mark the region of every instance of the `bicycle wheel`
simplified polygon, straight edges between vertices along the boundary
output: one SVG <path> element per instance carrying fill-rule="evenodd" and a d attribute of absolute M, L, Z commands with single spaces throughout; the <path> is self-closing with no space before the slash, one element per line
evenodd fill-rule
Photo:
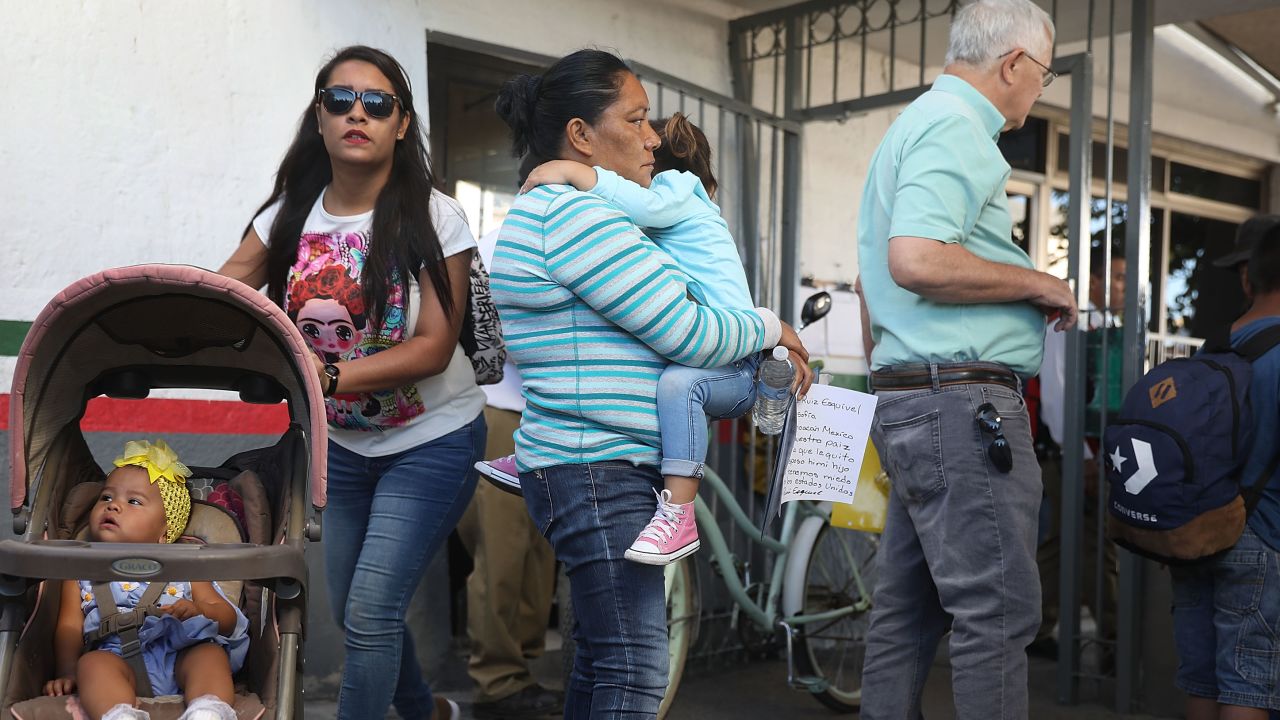
<path fill-rule="evenodd" d="M 796 674 L 813 682 L 811 690 L 818 701 L 837 712 L 854 713 L 860 709 L 866 633 L 869 622 L 870 594 L 875 582 L 875 557 L 879 539 L 877 535 L 831 527 L 823 517 L 809 517 L 803 522 L 792 543 L 784 592 L 783 612 L 788 616 L 819 613 L 862 604 L 865 608 L 834 620 L 814 622 L 800 626 L 792 644 Z"/>
<path fill-rule="evenodd" d="M 666 566 L 664 573 L 669 645 L 669 673 L 667 690 L 657 715 L 658 720 L 664 718 L 672 703 L 684 671 L 689 649 L 692 644 L 698 621 L 698 613 L 695 591 L 689 564 L 683 560 Z M 557 589 L 560 631 L 563 639 L 562 650 L 562 668 L 564 688 L 568 690 L 576 649 L 573 633 L 575 621 L 568 580 L 561 565 Z"/>

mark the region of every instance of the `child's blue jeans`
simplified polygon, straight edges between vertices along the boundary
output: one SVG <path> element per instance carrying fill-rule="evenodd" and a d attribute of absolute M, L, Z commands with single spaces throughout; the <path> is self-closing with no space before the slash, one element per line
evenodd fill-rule
<path fill-rule="evenodd" d="M 669 364 L 660 377 L 657 390 L 657 401 L 662 449 L 661 474 L 698 478 L 703 476 L 707 447 L 708 419 L 727 419 L 739 417 L 751 408 L 756 398 L 755 374 L 761 358 L 760 353 L 753 353 L 745 358 L 729 365 L 713 368 L 694 368 L 677 364 Z"/>

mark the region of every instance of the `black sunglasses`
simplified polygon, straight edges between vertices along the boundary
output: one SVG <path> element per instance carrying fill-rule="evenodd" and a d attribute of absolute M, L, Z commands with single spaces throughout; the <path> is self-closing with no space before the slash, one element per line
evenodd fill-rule
<path fill-rule="evenodd" d="M 990 403 L 984 403 L 978 407 L 975 420 L 982 432 L 994 437 L 988 448 L 988 456 L 995 467 L 1002 473 L 1007 473 L 1011 471 L 1013 463 L 1011 449 L 1002 431 L 1002 419 L 995 407 Z"/>
<path fill-rule="evenodd" d="M 358 98 L 367 114 L 371 117 L 379 119 L 385 119 L 391 116 L 396 106 L 400 101 L 396 95 L 382 91 L 370 90 L 359 92 L 346 88 L 332 87 L 321 89 L 318 94 L 320 103 L 327 112 L 336 115 L 344 115 L 350 111 Z"/>

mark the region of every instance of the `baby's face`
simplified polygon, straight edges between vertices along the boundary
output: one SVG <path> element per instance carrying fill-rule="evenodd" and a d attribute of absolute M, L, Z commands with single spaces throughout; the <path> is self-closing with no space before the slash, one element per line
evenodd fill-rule
<path fill-rule="evenodd" d="M 153 543 L 164 542 L 166 534 L 166 515 L 159 487 L 149 481 L 148 472 L 142 467 L 128 466 L 115 469 L 107 478 L 101 494 L 90 515 L 90 535 L 93 540 L 103 542 Z"/>

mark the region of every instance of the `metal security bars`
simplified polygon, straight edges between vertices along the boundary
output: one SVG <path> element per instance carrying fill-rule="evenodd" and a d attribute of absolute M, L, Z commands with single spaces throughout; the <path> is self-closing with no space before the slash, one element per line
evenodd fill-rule
<path fill-rule="evenodd" d="M 961 3 L 957 0 L 856 0 L 841 2 L 818 0 L 748 17 L 730 23 L 730 49 L 733 65 L 742 67 L 743 91 L 759 107 L 794 120 L 835 119 L 866 110 L 910 101 L 926 89 L 926 66 L 941 59 L 930 56 L 930 36 L 945 38 L 950 19 Z"/>

